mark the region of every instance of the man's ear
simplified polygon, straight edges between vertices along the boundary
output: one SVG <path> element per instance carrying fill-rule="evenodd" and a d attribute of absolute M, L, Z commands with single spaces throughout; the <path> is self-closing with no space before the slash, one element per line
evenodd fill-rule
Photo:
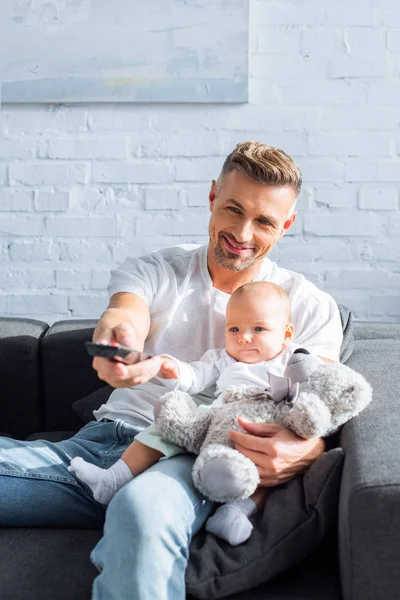
<path fill-rule="evenodd" d="M 280 236 L 278 237 L 282 237 L 290 228 L 295 221 L 296 220 L 297 212 L 296 210 L 291 216 L 291 217 L 286 220 L 280 233 Z"/>
<path fill-rule="evenodd" d="M 216 196 L 216 190 L 217 182 L 214 180 L 212 180 L 212 182 L 209 194 L 209 202 L 210 210 L 212 213 L 214 203 Z"/>

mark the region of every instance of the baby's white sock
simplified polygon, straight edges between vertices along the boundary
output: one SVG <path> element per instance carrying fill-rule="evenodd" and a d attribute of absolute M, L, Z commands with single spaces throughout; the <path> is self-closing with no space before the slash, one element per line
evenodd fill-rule
<path fill-rule="evenodd" d="M 250 498 L 242 500 L 238 500 L 226 503 L 219 507 L 214 514 L 206 521 L 206 530 L 220 538 L 225 540 L 230 544 L 234 546 L 241 544 L 250 537 L 253 526 L 248 518 L 257 510 L 256 503 Z"/>
<path fill-rule="evenodd" d="M 76 475 L 77 478 L 88 486 L 92 490 L 94 498 L 100 503 L 106 505 L 109 503 L 116 492 L 134 477 L 131 472 L 127 464 L 121 458 L 108 469 L 103 469 L 85 461 L 80 456 L 72 459 L 68 470 Z"/>

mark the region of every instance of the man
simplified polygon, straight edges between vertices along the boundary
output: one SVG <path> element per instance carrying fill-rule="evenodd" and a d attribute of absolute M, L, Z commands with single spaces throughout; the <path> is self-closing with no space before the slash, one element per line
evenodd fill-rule
<path fill-rule="evenodd" d="M 334 300 L 298 274 L 279 268 L 265 257 L 296 219 L 295 204 L 301 186 L 301 174 L 290 158 L 282 151 L 252 141 L 238 145 L 225 161 L 218 180 L 212 182 L 209 198 L 211 214 L 208 247 L 177 246 L 136 259 L 128 259 L 111 275 L 110 303 L 95 329 L 94 340 L 107 343 L 121 343 L 154 355 L 168 352 L 184 360 L 197 360 L 207 349 L 223 347 L 225 308 L 231 293 L 245 283 L 255 280 L 273 281 L 285 289 L 291 300 L 296 342 L 328 361 L 338 360 L 342 336 L 339 313 Z M 162 381 L 155 379 L 145 384 L 146 370 L 156 358 L 130 366 L 95 357 L 93 364 L 100 378 L 116 388 L 107 403 L 94 413 L 97 420 L 86 426 L 72 438 L 58 444 L 0 439 L 0 525 L 33 525 L 96 526 L 104 519 L 104 508 L 94 501 L 90 492 L 66 470 L 71 456 L 78 456 L 103 468 L 113 464 L 139 431 L 152 422 L 154 399 L 163 392 Z M 103 537 L 92 552 L 92 559 L 100 572 L 93 586 L 93 600 L 127 600 L 131 599 L 185 600 L 185 571 L 190 541 L 215 507 L 194 488 L 191 477 L 192 456 L 179 455 L 158 463 L 123 487 L 112 500 L 107 510 Z M 236 448 L 255 463 L 259 470 L 262 486 L 277 486 L 303 471 L 324 451 L 324 442 L 318 439 L 302 440 L 285 428 L 276 425 L 239 422 L 245 431 L 230 433 Z M 198 402 L 211 402 L 211 394 L 199 397 Z M 159 458 L 163 454 L 160 440 Z M 29 516 L 22 510 L 29 508 Z"/>

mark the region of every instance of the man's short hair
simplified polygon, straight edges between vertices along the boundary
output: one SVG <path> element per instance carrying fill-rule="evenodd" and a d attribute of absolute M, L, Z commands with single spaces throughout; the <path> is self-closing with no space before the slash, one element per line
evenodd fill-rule
<path fill-rule="evenodd" d="M 300 193 L 302 181 L 302 176 L 300 171 L 291 158 L 282 150 L 272 146 L 268 146 L 256 141 L 249 141 L 238 144 L 225 160 L 218 181 L 221 181 L 226 174 L 236 170 L 239 171 L 248 178 L 263 184 L 281 187 L 289 186 L 293 188 L 297 197 Z"/>

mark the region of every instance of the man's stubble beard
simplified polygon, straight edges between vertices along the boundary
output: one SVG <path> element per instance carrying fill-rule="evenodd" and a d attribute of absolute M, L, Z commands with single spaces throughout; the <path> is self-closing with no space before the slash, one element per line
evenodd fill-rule
<path fill-rule="evenodd" d="M 252 266 L 259 259 L 251 257 L 245 260 L 238 259 L 237 255 L 229 253 L 225 255 L 219 242 L 214 246 L 214 253 L 217 261 L 220 266 L 229 270 L 236 272 L 240 272 L 245 270 Z"/>

